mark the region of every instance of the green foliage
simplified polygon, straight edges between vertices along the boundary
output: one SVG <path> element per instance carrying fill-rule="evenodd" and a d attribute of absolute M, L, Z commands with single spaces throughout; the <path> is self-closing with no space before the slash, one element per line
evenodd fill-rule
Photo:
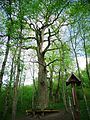
<path fill-rule="evenodd" d="M 79 103 L 80 109 L 80 118 L 81 120 L 85 120 L 88 119 L 86 120 L 90 119 L 88 117 L 87 110 L 85 104 L 83 100 L 82 99 Z M 89 110 L 90 108 L 90 101 L 89 99 L 88 104 Z"/>
<path fill-rule="evenodd" d="M 89 95 L 90 91 L 90 88 L 84 88 L 84 92 L 88 101 L 90 101 L 90 93 Z"/>
<path fill-rule="evenodd" d="M 17 109 L 19 111 L 26 111 L 27 109 L 31 109 L 32 107 L 32 102 L 33 90 L 33 86 L 22 86 L 24 87 L 20 87 L 19 92 L 18 100 Z"/>
<path fill-rule="evenodd" d="M 89 82 L 88 77 L 86 72 L 86 68 L 85 70 L 81 71 L 82 77 L 82 83 L 84 87 L 89 87 Z"/>
<path fill-rule="evenodd" d="M 90 57 L 90 42 L 89 38 L 90 34 L 87 33 L 86 40 L 86 49 L 88 57 Z M 90 30 L 90 27 L 88 27 L 88 30 L 86 27 L 87 31 L 88 31 L 89 28 Z M 87 26 L 88 26 L 88 25 L 87 24 Z"/>
<path fill-rule="evenodd" d="M 18 91 L 18 96 L 17 111 L 17 116 L 19 117 L 23 115 L 21 114 L 25 114 L 25 111 L 29 109 L 32 109 L 32 97 L 35 95 L 33 86 L 23 86 L 19 88 Z M 81 88 L 78 88 L 77 90 L 77 94 L 80 107 L 80 111 L 82 120 L 84 120 L 85 116 L 87 119 L 87 113 L 84 101 L 83 102 L 83 97 Z M 64 109 L 64 105 L 62 100 L 58 103 L 54 103 L 56 102 L 50 103 L 49 104 L 47 109 L 57 109 L 61 110 L 59 109 Z M 0 101 L 0 112 L 2 112 L 4 103 L 4 99 L 6 94 L 6 92 L 3 88 L 2 93 L 2 95 Z M 90 108 L 90 101 L 89 103 L 90 99 L 90 88 L 85 88 L 84 91 L 86 96 L 88 100 L 88 104 Z M 11 119 L 11 114 L 12 104 L 9 105 L 11 105 L 8 112 L 8 116 L 6 116 L 10 118 L 8 119 Z M 71 96 L 71 92 L 67 93 Z M 56 86 L 55 83 L 54 81 L 54 86 Z M 52 90 L 55 91 L 55 89 Z M 37 100 L 37 95 L 36 98 Z"/>
<path fill-rule="evenodd" d="M 76 1 L 77 2 L 68 3 L 66 7 L 67 0 L 13 0 L 12 3 L 7 2 L 3 1 L 5 2 L 2 2 L 3 6 L 2 11 L 0 14 L 1 19 L 0 22 L 1 27 L 0 30 L 0 34 L 10 35 L 11 38 L 10 43 L 10 56 L 8 57 L 12 57 L 11 55 L 15 56 L 16 59 L 17 55 L 17 51 L 15 55 L 16 48 L 17 44 L 19 47 L 19 39 L 23 41 L 22 45 L 30 46 L 35 45 L 36 47 L 36 39 L 22 39 L 29 36 L 35 36 L 36 29 L 40 27 L 39 24 L 41 23 L 42 26 L 50 23 L 56 18 L 56 21 L 51 26 L 47 27 L 45 35 L 46 35 L 45 39 L 47 39 L 48 35 L 48 27 L 51 31 L 50 46 L 51 51 L 47 51 L 45 55 L 45 61 L 47 66 L 48 74 L 49 77 L 53 67 L 53 92 L 55 95 L 57 89 L 58 79 L 60 79 L 60 86 L 59 90 L 61 103 L 57 103 L 53 102 L 48 105 L 48 109 L 62 109 L 64 108 L 63 99 L 62 87 L 64 86 L 65 90 L 67 89 L 65 83 L 65 82 L 70 71 L 73 71 L 73 61 L 74 59 L 70 56 L 72 55 L 72 51 L 71 46 L 67 40 L 69 39 L 69 34 L 67 39 L 66 37 L 66 33 L 67 32 L 63 33 L 64 38 L 63 38 L 61 33 L 60 33 L 64 28 L 60 31 L 60 27 L 65 25 L 63 24 L 67 24 L 65 27 L 71 26 L 73 30 L 71 30 L 73 35 L 74 43 L 78 41 L 78 43 L 80 39 L 80 44 L 76 43 L 75 49 L 76 49 L 78 45 L 80 49 L 81 47 L 81 53 L 84 52 L 82 45 L 83 45 L 82 38 L 85 33 L 86 48 L 88 56 L 90 55 L 90 33 L 88 32 L 90 29 L 89 20 L 90 14 L 89 16 L 90 5 Z M 28 109 L 37 108 L 37 102 L 38 96 L 37 91 L 35 91 L 33 86 L 21 86 L 18 90 L 17 112 L 17 113 L 21 112 L 22 113 L 26 111 Z M 82 83 L 84 87 L 84 92 L 89 102 L 90 98 L 90 91 L 88 77 L 86 73 L 86 70 L 82 70 L 84 71 L 81 71 L 82 77 Z M 83 99 L 83 94 L 81 89 L 77 87 L 77 93 L 80 104 L 82 120 L 86 118 L 84 117 L 82 113 L 86 114 L 86 110 L 85 105 L 82 101 Z M 4 88 L 0 97 L 0 111 L 1 113 L 4 109 L 4 103 L 6 92 Z M 14 93 L 10 92 L 10 96 L 11 100 L 9 104 L 9 109 L 8 114 L 11 114 L 12 108 L 12 98 L 13 94 Z M 24 72 L 22 71 L 25 70 L 24 62 L 21 55 L 20 64 L 21 62 L 20 68 L 20 72 Z M 4 41 L 3 43 L 3 38 L 0 42 L 0 46 L 4 46 Z M 4 55 L 3 49 L 0 49 L 0 55 Z M 61 10 L 63 11 L 58 18 L 56 17 L 58 14 Z M 71 95 L 71 88 L 69 88 L 68 95 L 72 96 Z M 15 59 L 14 66 L 15 64 L 16 66 L 17 62 Z M 34 30 L 30 29 L 33 25 Z M 59 69 L 60 71 L 60 78 L 59 77 Z M 21 31 L 21 26 L 22 28 L 22 34 Z M 21 79 L 23 78 L 21 74 Z M 65 9 L 62 8 L 65 6 Z M 32 100 L 35 98 L 35 101 Z M 34 106 L 33 104 L 32 102 L 34 102 Z M 56 40 L 53 39 L 55 38 Z M 90 64 L 89 67 L 90 69 Z"/>
<path fill-rule="evenodd" d="M 64 105 L 61 101 L 60 103 L 53 103 L 49 104 L 48 108 L 46 109 L 54 109 L 59 110 L 64 109 Z"/>
<path fill-rule="evenodd" d="M 5 94 L 5 90 L 2 90 L 2 93 L 0 97 L 0 113 L 4 112 L 3 111 L 4 100 Z"/>

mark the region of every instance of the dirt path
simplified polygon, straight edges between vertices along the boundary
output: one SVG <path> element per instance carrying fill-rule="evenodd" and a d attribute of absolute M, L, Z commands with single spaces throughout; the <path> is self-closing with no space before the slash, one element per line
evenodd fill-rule
<path fill-rule="evenodd" d="M 22 118 L 16 119 L 19 120 L 72 120 L 72 118 L 71 113 L 63 111 L 58 112 L 60 113 L 54 113 L 49 115 L 45 115 L 45 116 L 39 118 L 36 116 L 34 117 L 26 116 Z"/>

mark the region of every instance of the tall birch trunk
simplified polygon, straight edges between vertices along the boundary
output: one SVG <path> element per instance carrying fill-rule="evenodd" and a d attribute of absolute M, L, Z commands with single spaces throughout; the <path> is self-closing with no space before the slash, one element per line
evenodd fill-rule
<path fill-rule="evenodd" d="M 14 83 L 14 91 L 13 95 L 14 93 L 13 97 L 12 110 L 12 120 L 15 120 L 16 119 L 16 115 L 17 103 L 18 89 L 19 82 L 20 74 L 20 62 L 21 50 L 22 42 L 20 40 L 20 44 L 17 58 L 17 68 L 16 79 Z"/>
<path fill-rule="evenodd" d="M 78 75 L 81 80 L 82 80 L 82 78 L 80 71 L 79 63 L 77 58 L 77 54 L 75 48 L 74 48 L 72 40 L 70 39 L 74 53 L 75 55 L 76 63 L 78 71 Z M 90 120 L 90 114 L 87 102 L 87 100 L 86 96 L 84 92 L 83 83 L 81 83 L 81 86 L 84 100 L 85 103 L 88 116 L 88 119 Z M 84 44 L 85 44 L 85 43 L 84 42 Z M 86 58 L 86 60 L 87 60 L 87 59 Z M 83 82 L 84 81 L 82 81 L 82 82 Z"/>
<path fill-rule="evenodd" d="M 10 25 L 8 27 L 8 37 L 7 35 L 8 38 L 7 39 L 6 48 L 4 60 L 2 64 L 1 70 L 0 73 L 0 92 L 1 90 L 2 82 L 5 68 L 8 56 L 10 47 L 10 38 L 11 40 L 10 36 L 11 37 L 10 33 L 11 35 L 12 23 L 12 19 L 11 14 L 12 14 L 11 10 L 11 6 L 12 2 L 13 1 L 9 0 L 8 4 L 10 11 L 8 14 L 10 17 L 8 18 L 10 22 Z M 7 12 L 7 11 L 6 10 L 6 12 Z"/>
<path fill-rule="evenodd" d="M 14 59 L 13 57 L 12 62 L 10 73 L 10 80 L 6 88 L 6 93 L 5 100 L 4 109 L 3 116 L 2 120 L 4 120 L 6 117 L 10 104 L 11 100 L 10 99 L 11 90 L 11 86 L 13 75 L 13 65 Z"/>
<path fill-rule="evenodd" d="M 86 62 L 86 72 L 88 77 L 89 83 L 90 85 L 90 78 L 89 67 L 88 58 L 86 46 L 85 36 L 84 35 L 83 41 L 85 54 Z"/>
<path fill-rule="evenodd" d="M 8 39 L 6 45 L 6 50 L 4 60 L 2 64 L 1 70 L 0 73 L 0 92 L 1 90 L 1 89 L 3 77 L 6 64 L 9 52 L 10 45 L 9 47 L 10 40 L 10 36 L 8 36 Z"/>

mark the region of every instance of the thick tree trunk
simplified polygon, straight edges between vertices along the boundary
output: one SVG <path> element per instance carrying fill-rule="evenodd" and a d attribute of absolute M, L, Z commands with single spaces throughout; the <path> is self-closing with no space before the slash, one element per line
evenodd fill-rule
<path fill-rule="evenodd" d="M 48 43 L 47 47 L 43 50 L 44 38 L 44 34 L 45 28 L 43 29 L 37 29 L 36 31 L 37 45 L 37 54 L 39 66 L 38 77 L 38 105 L 40 106 L 37 106 L 41 109 L 45 109 L 48 105 L 48 95 L 47 80 L 47 72 L 45 60 L 45 52 L 46 54 L 48 47 L 49 49 L 50 43 L 50 31 L 49 29 Z"/>
<path fill-rule="evenodd" d="M 45 109 L 48 105 L 48 95 L 47 82 L 47 74 L 46 65 L 43 54 L 40 53 L 38 58 L 39 66 L 38 79 L 38 84 L 39 94 L 38 98 L 39 97 L 38 101 L 40 109 Z"/>

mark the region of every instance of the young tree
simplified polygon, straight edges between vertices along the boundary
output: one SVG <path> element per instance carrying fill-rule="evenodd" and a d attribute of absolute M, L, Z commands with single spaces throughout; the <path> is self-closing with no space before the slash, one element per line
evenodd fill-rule
<path fill-rule="evenodd" d="M 8 56 L 10 47 L 11 34 L 12 28 L 12 23 L 13 25 L 11 14 L 12 14 L 11 7 L 12 2 L 13 1 L 9 0 L 6 4 L 4 0 L 3 5 L 4 9 L 6 16 L 7 14 L 7 19 L 9 23 L 7 27 L 7 39 L 6 48 L 4 60 L 2 64 L 1 70 L 0 73 L 0 92 L 1 90 L 2 82 L 5 68 Z"/>

